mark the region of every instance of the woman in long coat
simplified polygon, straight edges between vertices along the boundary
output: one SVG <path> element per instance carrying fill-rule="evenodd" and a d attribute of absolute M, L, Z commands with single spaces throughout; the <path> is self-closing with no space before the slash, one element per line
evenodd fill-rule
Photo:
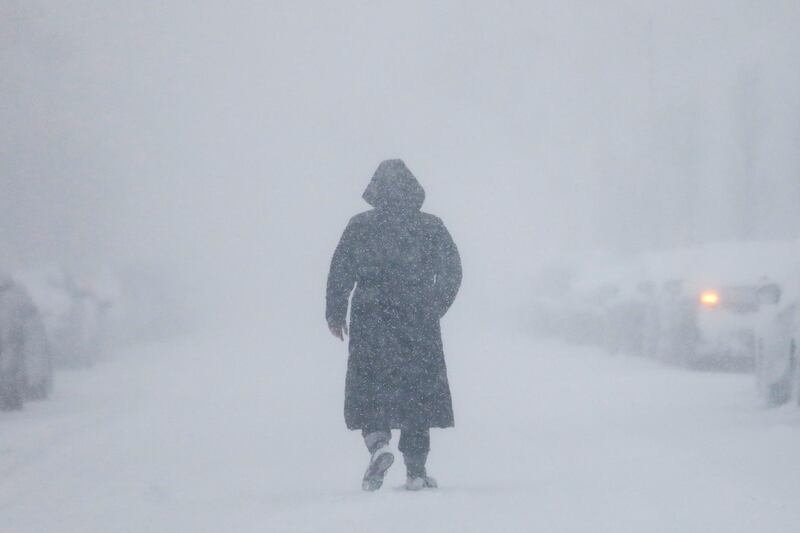
<path fill-rule="evenodd" d="M 374 209 L 354 216 L 346 228 L 333 257 L 328 279 L 326 317 L 330 331 L 341 340 L 348 331 L 346 317 L 351 292 L 349 361 L 346 381 L 345 418 L 348 429 L 361 429 L 371 457 L 362 485 L 365 490 L 377 490 L 395 458 L 388 447 L 392 429 L 402 430 L 398 449 L 403 453 L 407 471 L 407 489 L 435 488 L 436 482 L 426 474 L 425 466 L 430 444 L 429 427 L 453 427 L 454 421 L 439 322 L 453 302 L 460 287 L 462 273 L 458 250 L 445 226 L 439 218 L 420 211 L 426 195 L 424 190 L 402 160 L 396 159 L 380 163 L 363 197 Z"/>

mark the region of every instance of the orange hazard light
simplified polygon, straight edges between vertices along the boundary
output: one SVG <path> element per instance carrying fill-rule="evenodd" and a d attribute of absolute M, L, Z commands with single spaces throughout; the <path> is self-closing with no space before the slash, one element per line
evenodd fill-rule
<path fill-rule="evenodd" d="M 719 303 L 720 297 L 719 299 L 719 294 L 715 291 L 704 291 L 700 296 L 700 300 L 703 305 L 710 306 L 715 306 Z"/>

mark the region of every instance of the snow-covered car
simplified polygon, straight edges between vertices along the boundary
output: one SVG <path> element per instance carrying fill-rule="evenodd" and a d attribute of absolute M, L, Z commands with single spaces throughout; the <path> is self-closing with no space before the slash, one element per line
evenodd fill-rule
<path fill-rule="evenodd" d="M 609 335 L 609 310 L 615 303 L 619 295 L 619 289 L 616 285 L 609 283 L 590 289 L 576 292 L 571 302 L 571 311 L 569 315 L 569 327 L 565 330 L 566 340 L 579 344 L 589 344 L 601 346 L 606 346 L 610 344 Z"/>
<path fill-rule="evenodd" d="M 754 362 L 756 349 L 756 329 L 761 319 L 760 315 L 761 309 L 758 293 L 759 287 L 755 285 L 729 285 L 713 289 L 702 290 L 697 296 L 695 317 L 696 325 L 695 343 L 687 354 L 687 363 L 694 366 L 702 366 L 710 364 L 728 369 L 751 369 Z"/>
<path fill-rule="evenodd" d="M 772 284 L 762 288 L 759 293 L 764 311 L 756 333 L 757 341 L 756 346 L 755 377 L 758 396 L 764 406 L 773 407 L 788 403 L 793 397 L 800 402 L 800 372 L 798 372 L 797 349 L 800 320 L 800 309 L 797 302 L 785 297 L 777 284 Z"/>
<path fill-rule="evenodd" d="M 569 269 L 548 267 L 540 275 L 536 283 L 536 297 L 532 304 L 533 330 L 542 336 L 559 338 L 577 344 L 605 345 L 606 341 L 608 316 L 608 307 L 613 304 L 619 292 L 619 288 L 612 283 L 597 283 L 575 280 L 573 274 Z"/>
<path fill-rule="evenodd" d="M 48 395 L 52 387 L 52 368 L 47 340 L 39 312 L 24 287 L 16 282 L 8 275 L 0 274 L 0 407 L 4 409 L 20 409 L 25 399 L 42 399 Z"/>
<path fill-rule="evenodd" d="M 762 322 L 764 309 L 759 299 L 759 284 L 724 285 L 711 289 L 704 289 L 682 282 L 674 281 L 666 284 L 658 298 L 658 357 L 665 361 L 693 367 L 712 367 L 731 370 L 746 370 L 752 368 L 756 352 L 756 330 Z"/>
<path fill-rule="evenodd" d="M 22 348 L 23 344 L 23 318 L 29 311 L 24 309 L 16 285 L 10 277 L 0 273 L 0 410 L 12 410 L 21 409 L 24 401 L 24 357 Z"/>
<path fill-rule="evenodd" d="M 38 400 L 47 398 L 52 390 L 53 386 L 53 366 L 49 343 L 43 319 L 37 309 L 24 323 L 24 343 L 23 347 L 25 363 L 25 394 L 27 399 Z"/>
<path fill-rule="evenodd" d="M 626 353 L 653 357 L 671 364 L 727 370 L 751 370 L 756 362 L 757 338 L 763 337 L 765 346 L 778 342 L 784 348 L 787 344 L 782 338 L 790 335 L 783 323 L 792 322 L 789 304 L 800 301 L 798 296 L 789 297 L 778 307 L 763 298 L 764 288 L 774 284 L 783 288 L 800 284 L 800 280 L 791 281 L 800 270 L 800 248 L 793 243 L 716 243 L 694 248 L 655 251 L 631 255 L 594 254 L 563 261 L 572 267 L 561 268 L 569 273 L 568 284 L 557 285 L 561 296 L 554 297 L 538 286 L 537 293 L 549 296 L 538 300 L 539 329 L 549 328 L 564 340 L 592 344 L 612 353 Z M 785 368 L 787 355 L 784 351 L 775 366 Z M 779 328 L 781 332 L 766 333 L 769 328 Z M 774 317 L 777 308 L 786 316 Z M 799 289 L 790 293 L 800 295 Z"/>
<path fill-rule="evenodd" d="M 691 366 L 705 366 L 734 370 L 748 370 L 753 368 L 756 356 L 756 332 L 775 311 L 775 306 L 761 299 L 762 288 L 775 284 L 794 294 L 795 278 L 800 266 L 800 249 L 795 242 L 738 242 L 734 243 L 715 243 L 693 248 L 660 251 L 644 254 L 643 262 L 648 273 L 656 280 L 674 280 L 666 283 L 658 293 L 660 328 L 659 352 L 662 357 Z M 790 298 L 782 306 L 792 303 Z"/>
<path fill-rule="evenodd" d="M 548 267 L 536 283 L 536 298 L 533 303 L 534 331 L 543 336 L 554 336 L 572 343 L 598 346 L 610 353 L 622 353 L 639 355 L 652 353 L 656 336 L 650 330 L 657 321 L 650 319 L 655 311 L 654 282 L 642 278 L 643 272 L 631 258 L 620 260 L 601 255 L 581 261 L 584 267 L 572 269 Z"/>
<path fill-rule="evenodd" d="M 22 273 L 20 276 L 28 288 L 37 307 L 40 311 L 53 360 L 59 365 L 89 367 L 95 362 L 102 352 L 104 318 L 108 308 L 107 302 L 96 296 L 89 286 L 61 269 L 52 268 Z"/>
<path fill-rule="evenodd" d="M 641 281 L 633 285 L 629 283 L 621 288 L 614 299 L 607 307 L 605 343 L 606 350 L 610 353 L 621 353 L 640 356 L 655 356 L 655 351 L 657 347 L 659 321 L 657 313 L 657 303 L 654 290 L 656 285 L 649 281 Z"/>

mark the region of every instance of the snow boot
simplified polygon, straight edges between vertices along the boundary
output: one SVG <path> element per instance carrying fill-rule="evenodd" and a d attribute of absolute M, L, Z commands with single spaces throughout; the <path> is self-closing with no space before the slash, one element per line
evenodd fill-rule
<path fill-rule="evenodd" d="M 419 491 L 425 489 L 434 489 L 438 488 L 438 484 L 435 478 L 426 475 L 421 477 L 407 477 L 405 486 L 406 490 L 411 491 Z"/>
<path fill-rule="evenodd" d="M 405 486 L 406 490 L 413 491 L 419 491 L 427 488 L 432 489 L 438 488 L 438 483 L 434 478 L 427 475 L 425 464 L 427 459 L 427 453 L 419 455 L 410 455 L 404 454 L 404 460 L 407 470 L 407 478 Z"/>
<path fill-rule="evenodd" d="M 370 463 L 364 475 L 362 483 L 362 490 L 371 492 L 380 489 L 383 483 L 385 474 L 394 462 L 394 456 L 391 451 L 387 442 L 383 442 L 378 445 L 372 454 Z"/>

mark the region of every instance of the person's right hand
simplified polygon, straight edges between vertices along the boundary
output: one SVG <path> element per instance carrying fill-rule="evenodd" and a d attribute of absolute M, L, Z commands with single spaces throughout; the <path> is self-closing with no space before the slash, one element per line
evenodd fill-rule
<path fill-rule="evenodd" d="M 332 335 L 344 342 L 344 335 L 348 335 L 348 329 L 346 323 L 341 326 L 329 325 L 329 329 Z"/>

